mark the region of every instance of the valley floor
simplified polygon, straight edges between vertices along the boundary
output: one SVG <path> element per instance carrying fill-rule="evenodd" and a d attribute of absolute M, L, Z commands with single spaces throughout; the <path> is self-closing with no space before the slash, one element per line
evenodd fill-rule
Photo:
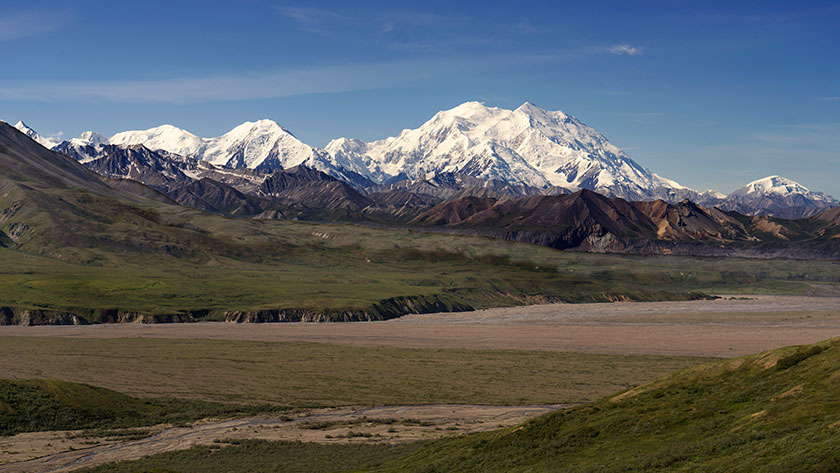
<path fill-rule="evenodd" d="M 107 324 L 87 326 L 0 326 L 0 336 L 27 336 L 81 338 L 163 338 L 241 340 L 283 342 L 309 342 L 419 348 L 454 348 L 522 350 L 727 357 L 743 355 L 790 345 L 813 343 L 840 334 L 840 297 L 820 297 L 757 295 L 724 295 L 718 300 L 571 304 L 553 304 L 499 308 L 469 312 L 410 315 L 384 322 L 328 323 L 232 324 L 210 322 L 190 324 Z"/>
<path fill-rule="evenodd" d="M 0 471 L 65 471 L 202 445 L 227 445 L 240 439 L 289 440 L 326 444 L 347 443 L 376 444 L 424 440 L 512 426 L 532 417 L 579 402 L 587 402 L 613 392 L 716 357 L 733 357 L 791 345 L 808 344 L 840 335 L 840 297 L 724 295 L 719 299 L 687 302 L 556 304 L 491 309 L 471 312 L 411 315 L 383 322 L 242 324 L 222 323 L 166 324 L 109 324 L 85 326 L 0 326 L 0 354 L 8 363 L 0 369 L 0 378 L 46 377 L 95 384 L 139 396 L 172 396 L 214 401 L 281 404 L 291 408 L 288 414 L 202 421 L 192 425 L 147 427 L 102 433 L 74 431 L 24 433 L 0 439 Z"/>

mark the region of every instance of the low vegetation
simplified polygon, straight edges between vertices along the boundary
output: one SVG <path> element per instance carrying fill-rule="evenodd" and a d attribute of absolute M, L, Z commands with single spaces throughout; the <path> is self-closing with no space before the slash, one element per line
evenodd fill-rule
<path fill-rule="evenodd" d="M 105 465 L 79 471 L 79 473 L 215 473 L 229 472 L 248 473 L 279 472 L 320 472 L 324 473 L 357 471 L 377 468 L 387 461 L 407 455 L 420 449 L 425 443 L 416 443 L 392 445 L 379 443 L 321 444 L 294 442 L 272 442 L 256 440 L 235 441 L 235 445 L 218 445 L 198 447 L 147 457 L 136 461 Z"/>
<path fill-rule="evenodd" d="M 397 297 L 415 298 L 419 302 L 438 302 L 446 307 L 481 308 L 553 301 L 582 302 L 622 299 L 643 300 L 685 300 L 715 293 L 808 293 L 811 282 L 837 282 L 838 262 L 822 261 L 725 260 L 673 257 L 643 257 L 570 253 L 537 246 L 486 239 L 347 226 L 278 223 L 269 228 L 297 244 L 280 254 L 268 252 L 262 261 L 218 257 L 186 259 L 149 255 L 138 258 L 128 255 L 99 254 L 91 249 L 86 262 L 72 262 L 0 248 L 0 306 L 68 311 L 92 322 L 108 321 L 107 313 L 117 310 L 152 315 L 174 315 L 196 320 L 225 318 L 225 312 L 294 309 L 337 315 L 349 310 L 367 310 L 386 318 L 401 315 L 408 309 L 383 305 L 383 301 Z"/>
<path fill-rule="evenodd" d="M 393 447 L 371 444 L 352 445 L 251 442 L 216 449 L 204 447 L 152 456 L 138 461 L 107 465 L 86 472 L 138 472 L 149 471 L 189 472 L 256 471 L 354 471 L 401 472 L 487 471 L 558 472 L 696 471 L 723 472 L 823 472 L 840 470 L 840 402 L 836 394 L 840 388 L 840 338 L 805 347 L 791 347 L 741 358 L 707 364 L 687 369 L 593 403 L 549 414 L 512 428 L 431 442 Z M 370 451 L 369 463 L 363 458 L 347 452 Z M 330 463 L 328 459 L 342 457 L 342 462 Z"/>
<path fill-rule="evenodd" d="M 260 411 L 271 407 L 265 406 L 260 408 L 238 405 L 229 406 L 193 400 L 161 399 L 140 399 L 99 387 L 56 380 L 37 379 L 19 380 L 1 379 L 0 384 L 0 435 L 11 435 L 16 433 L 55 430 L 98 429 L 107 428 L 111 429 L 135 427 L 166 423 L 179 423 L 209 417 L 241 415 Z M 100 436 L 107 436 L 108 432 L 102 431 Z"/>
<path fill-rule="evenodd" d="M 366 406 L 442 403 L 505 405 L 572 403 L 591 401 L 608 394 L 708 360 L 703 358 L 637 355 L 633 356 L 529 351 L 366 347 L 311 343 L 283 343 L 215 340 L 143 339 L 91 339 L 0 337 L 0 378 L 53 378 L 105 387 L 134 396 L 176 398 L 212 402 L 258 405 L 266 403 L 292 407 Z"/>

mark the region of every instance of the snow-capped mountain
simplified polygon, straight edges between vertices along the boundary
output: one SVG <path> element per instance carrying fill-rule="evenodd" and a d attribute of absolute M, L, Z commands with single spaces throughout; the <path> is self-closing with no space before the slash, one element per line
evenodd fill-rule
<path fill-rule="evenodd" d="M 218 166 L 233 168 L 268 169 L 293 167 L 299 164 L 305 164 L 312 167 L 321 158 L 321 154 L 314 148 L 303 143 L 287 130 L 273 121 L 265 119 L 255 122 L 245 122 L 220 137 L 205 139 L 195 156 Z"/>
<path fill-rule="evenodd" d="M 607 195 L 637 200 L 659 198 L 674 200 L 694 197 L 696 192 L 656 175 L 639 165 L 595 130 L 561 111 L 547 111 L 527 102 L 515 110 L 490 107 L 478 102 L 467 102 L 452 109 L 440 112 L 418 128 L 405 130 L 395 137 L 368 143 L 346 139 L 334 140 L 325 149 L 336 158 L 366 164 L 370 177 L 381 179 L 402 174 L 412 180 L 440 172 L 460 173 L 483 179 L 494 179 L 516 184 L 537 187 L 555 186 L 573 190 L 584 188 L 597 191 Z"/>
<path fill-rule="evenodd" d="M 357 178 L 351 171 L 358 169 L 367 171 L 365 167 L 346 162 L 338 163 L 325 151 L 310 146 L 300 141 L 290 132 L 272 120 L 264 119 L 254 122 L 245 122 L 219 137 L 203 138 L 184 130 L 171 125 L 164 125 L 146 130 L 136 130 L 117 133 L 108 140 L 112 144 L 127 146 L 141 144 L 152 150 L 168 152 L 230 169 L 272 170 L 290 168 L 302 164 L 326 173 L 331 176 L 351 182 Z"/>
<path fill-rule="evenodd" d="M 19 121 L 13 126 L 18 130 L 31 138 L 46 148 L 50 149 L 57 145 L 61 141 L 53 139 L 41 136 L 41 135 L 21 121 Z"/>
<path fill-rule="evenodd" d="M 751 182 L 745 186 L 733 192 L 713 205 L 726 210 L 733 210 L 750 215 L 772 215 L 785 218 L 799 218 L 811 216 L 832 207 L 840 205 L 840 201 L 824 193 L 812 191 L 798 183 L 784 177 L 773 175 Z"/>
<path fill-rule="evenodd" d="M 109 139 L 109 143 L 115 145 L 128 146 L 141 144 L 152 150 L 163 150 L 168 152 L 185 156 L 194 157 L 197 152 L 203 144 L 203 140 L 197 136 L 187 131 L 171 125 L 167 124 L 145 130 L 136 130 L 121 132 L 114 135 Z"/>
<path fill-rule="evenodd" d="M 78 138 L 73 138 L 69 141 L 72 145 L 77 146 L 92 146 L 107 145 L 111 143 L 108 138 L 101 135 L 92 131 L 86 131 L 81 134 Z"/>

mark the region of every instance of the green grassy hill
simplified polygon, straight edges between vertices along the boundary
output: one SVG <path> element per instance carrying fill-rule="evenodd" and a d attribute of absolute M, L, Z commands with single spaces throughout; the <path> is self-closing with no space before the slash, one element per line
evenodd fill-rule
<path fill-rule="evenodd" d="M 140 399 L 99 387 L 56 380 L 31 379 L 27 380 L 0 380 L 0 436 L 26 432 L 105 428 L 123 428 L 189 421 L 210 416 L 227 416 L 258 411 L 259 407 L 233 406 L 197 401 L 158 399 Z"/>
<path fill-rule="evenodd" d="M 511 429 L 441 441 L 397 461 L 380 471 L 504 471 L 623 472 L 629 471 L 812 472 L 840 471 L 840 337 L 810 346 L 787 348 L 688 369 L 595 403 L 548 415 Z"/>

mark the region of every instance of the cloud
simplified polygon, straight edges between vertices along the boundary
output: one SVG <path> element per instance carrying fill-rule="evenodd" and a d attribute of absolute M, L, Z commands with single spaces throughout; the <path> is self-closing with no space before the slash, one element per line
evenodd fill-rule
<path fill-rule="evenodd" d="M 626 118 L 636 123 L 643 124 L 647 124 L 660 122 L 666 119 L 674 120 L 671 114 L 663 112 L 619 112 L 618 115 Z"/>
<path fill-rule="evenodd" d="M 608 47 L 607 50 L 608 52 L 615 55 L 627 55 L 632 56 L 641 55 L 643 52 L 643 48 L 639 47 L 635 47 L 628 44 L 619 44 Z"/>
<path fill-rule="evenodd" d="M 0 41 L 8 41 L 33 36 L 50 32 L 60 27 L 65 22 L 61 14 L 53 14 L 49 15 L 37 12 L 19 12 L 8 14 L 0 14 Z"/>
<path fill-rule="evenodd" d="M 333 93 L 403 86 L 428 80 L 434 76 L 436 70 L 462 71 L 465 66 L 462 61 L 433 60 L 416 60 L 385 63 L 331 66 L 239 75 L 194 78 L 190 77 L 141 81 L 91 81 L 73 82 L 61 81 L 35 82 L 0 82 L 0 99 L 19 101 L 32 101 L 49 102 L 98 101 L 129 103 L 158 103 L 181 104 L 242 100 L 269 99 L 321 93 Z"/>
<path fill-rule="evenodd" d="M 557 49 L 525 54 L 521 54 L 511 59 L 517 62 L 536 63 L 566 62 L 580 60 L 595 56 L 599 56 L 607 54 L 616 55 L 641 55 L 644 49 L 640 47 L 635 47 L 625 44 L 611 46 L 585 46 L 561 49 Z"/>
<path fill-rule="evenodd" d="M 825 102 L 840 102 L 840 96 L 830 96 L 828 97 L 822 97 L 818 99 Z"/>
<path fill-rule="evenodd" d="M 542 28 L 536 26 L 530 22 L 526 20 L 522 20 L 512 26 L 512 31 L 518 34 L 524 35 L 528 35 L 539 34 L 546 32 L 546 30 Z"/>
<path fill-rule="evenodd" d="M 785 144 L 806 146 L 827 147 L 835 148 L 840 142 L 840 123 L 834 122 L 827 122 L 825 123 L 800 123 L 796 124 L 779 126 L 770 131 L 755 133 L 748 136 L 750 139 L 761 142 L 781 145 Z"/>
<path fill-rule="evenodd" d="M 279 13 L 295 22 L 302 31 L 324 35 L 329 34 L 333 25 L 337 23 L 344 24 L 352 23 L 353 19 L 349 17 L 330 10 L 319 9 L 300 7 L 292 7 L 286 6 L 276 8 Z"/>

